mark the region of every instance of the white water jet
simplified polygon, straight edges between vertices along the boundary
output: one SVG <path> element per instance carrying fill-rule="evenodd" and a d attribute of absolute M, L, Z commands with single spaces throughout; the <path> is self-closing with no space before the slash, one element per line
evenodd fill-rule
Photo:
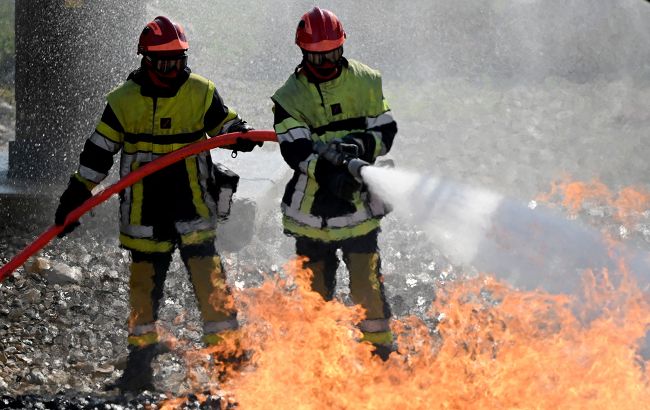
<path fill-rule="evenodd" d="M 634 251 L 619 243 L 615 244 L 609 243 L 601 233 L 544 206 L 521 203 L 485 189 L 467 186 L 433 176 L 426 176 L 407 171 L 368 166 L 362 169 L 362 176 L 373 192 L 379 195 L 392 206 L 397 214 L 408 219 L 427 234 L 430 239 L 453 263 L 474 267 L 480 271 L 506 280 L 512 285 L 528 289 L 541 288 L 550 292 L 574 292 L 579 288 L 581 272 L 586 269 L 617 269 L 619 260 L 625 259 L 642 286 L 647 284 L 650 260 L 647 254 Z"/>

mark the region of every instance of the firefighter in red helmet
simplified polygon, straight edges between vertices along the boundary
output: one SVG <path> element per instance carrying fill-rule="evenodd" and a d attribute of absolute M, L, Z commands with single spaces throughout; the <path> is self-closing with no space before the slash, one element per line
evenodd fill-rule
<path fill-rule="evenodd" d="M 187 158 L 149 176 L 120 192 L 120 245 L 131 253 L 130 281 L 129 353 L 125 370 L 116 384 L 122 391 L 153 390 L 151 362 L 160 350 L 156 321 L 166 275 L 174 252 L 177 248 L 189 274 L 197 299 L 204 326 L 204 341 L 208 344 L 219 343 L 226 332 L 234 331 L 239 326 L 219 254 L 215 248 L 217 209 L 218 200 L 210 195 L 210 186 L 214 185 L 215 168 L 208 151 Z M 183 27 L 160 15 L 147 24 L 140 35 L 137 52 L 142 55 L 141 66 L 130 74 L 125 82 L 108 94 L 106 107 L 95 130 L 85 143 L 77 169 L 61 197 L 55 216 L 55 223 L 61 226 L 68 214 L 91 196 L 91 190 L 106 178 L 113 163 L 113 156 L 121 151 L 120 170 L 121 177 L 165 154 L 190 144 L 219 134 L 238 131 L 245 132 L 252 129 L 237 113 L 225 105 L 213 82 L 192 72 L 187 65 L 189 45 Z M 240 138 L 237 143 L 227 148 L 237 151 L 251 151 L 257 143 Z M 63 233 L 69 233 L 78 223 Z"/>
<path fill-rule="evenodd" d="M 364 340 L 374 344 L 376 354 L 385 359 L 394 348 L 393 337 L 389 324 L 391 312 L 386 299 L 380 267 L 380 257 L 377 244 L 381 218 L 387 213 L 387 208 L 345 164 L 340 158 L 353 157 L 371 163 L 391 149 L 398 128 L 383 94 L 380 73 L 357 61 L 343 57 L 343 46 L 346 40 L 346 34 L 337 16 L 330 11 L 315 7 L 301 17 L 297 27 L 295 41 L 302 51 L 302 60 L 295 71 L 273 96 L 274 124 L 283 157 L 295 173 L 286 187 L 282 202 L 283 222 L 285 233 L 296 238 L 296 254 L 307 257 L 306 267 L 313 272 L 312 288 L 328 300 L 333 297 L 337 268 L 340 262 L 336 253 L 340 249 L 350 277 L 350 292 L 352 299 L 366 309 L 366 317 L 359 325 Z"/>

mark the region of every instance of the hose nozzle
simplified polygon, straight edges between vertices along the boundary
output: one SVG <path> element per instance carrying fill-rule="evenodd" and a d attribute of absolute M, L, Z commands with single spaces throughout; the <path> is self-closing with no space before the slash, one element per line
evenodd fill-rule
<path fill-rule="evenodd" d="M 368 166 L 370 164 L 367 162 L 357 158 L 352 158 L 347 163 L 347 167 L 350 174 L 356 179 L 360 182 L 363 182 L 361 174 L 361 170 L 364 166 Z"/>

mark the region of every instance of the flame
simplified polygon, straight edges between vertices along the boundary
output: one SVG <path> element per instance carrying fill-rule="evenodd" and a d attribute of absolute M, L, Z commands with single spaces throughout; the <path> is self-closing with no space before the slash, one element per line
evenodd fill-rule
<path fill-rule="evenodd" d="M 624 187 L 614 194 L 604 183 L 595 179 L 590 182 L 578 181 L 571 181 L 568 176 L 561 181 L 552 182 L 549 192 L 538 196 L 537 200 L 549 203 L 559 202 L 568 212 L 574 216 L 587 206 L 597 206 L 613 208 L 615 221 L 627 227 L 634 226 L 650 209 L 650 192 L 643 188 L 633 187 Z"/>
<path fill-rule="evenodd" d="M 576 296 L 517 291 L 505 284 L 487 276 L 448 283 L 440 289 L 430 311 L 430 318 L 438 325 L 433 329 L 416 316 L 395 320 L 393 329 L 398 336 L 399 350 L 385 363 L 371 355 L 371 346 L 357 341 L 359 336 L 355 326 L 363 316 L 362 308 L 346 306 L 336 301 L 326 302 L 306 287 L 310 272 L 299 269 L 299 260 L 285 266 L 286 278 L 270 278 L 259 288 L 243 290 L 238 296 L 245 319 L 236 346 L 252 354 L 243 368 L 229 373 L 219 391 L 242 409 L 280 408 L 303 409 L 423 409 L 448 408 L 461 409 L 528 408 L 551 409 L 636 409 L 643 408 L 650 399 L 650 362 L 638 353 L 650 321 L 650 297 L 638 289 L 625 273 L 625 265 L 621 264 L 621 273 L 585 272 L 583 293 Z"/>
<path fill-rule="evenodd" d="M 267 278 L 260 287 L 235 291 L 235 297 L 243 327 L 221 346 L 209 351 L 216 359 L 211 371 L 218 373 L 216 393 L 224 397 L 222 408 L 260 409 L 273 408 L 300 409 L 467 409 L 526 408 L 545 409 L 646 409 L 650 400 L 650 357 L 647 336 L 650 331 L 650 293 L 639 289 L 622 260 L 616 270 L 584 271 L 582 292 L 573 295 L 517 290 L 489 275 L 441 282 L 426 318 L 411 316 L 394 319 L 392 326 L 400 349 L 385 362 L 371 355 L 372 346 L 358 341 L 360 337 L 356 325 L 365 315 L 360 306 L 347 306 L 336 300 L 327 302 L 309 289 L 310 271 L 301 269 L 302 260 L 288 262 L 281 274 Z M 561 203 L 576 213 L 588 202 L 596 206 L 610 206 L 618 209 L 611 216 L 627 221 L 634 220 L 647 206 L 649 196 L 641 190 L 626 188 L 614 195 L 605 185 L 595 181 L 591 183 L 574 182 L 555 186 L 548 198 L 565 195 Z M 218 359 L 227 356 L 243 358 L 237 365 Z"/>

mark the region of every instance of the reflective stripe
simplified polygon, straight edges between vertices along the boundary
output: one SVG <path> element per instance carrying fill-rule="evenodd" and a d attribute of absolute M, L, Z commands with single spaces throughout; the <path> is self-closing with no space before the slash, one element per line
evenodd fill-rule
<path fill-rule="evenodd" d="M 283 212 L 285 216 L 287 216 L 300 223 L 306 225 L 320 229 L 322 226 L 322 218 L 317 216 L 312 215 L 303 213 L 298 210 L 287 205 L 283 203 L 281 206 Z"/>
<path fill-rule="evenodd" d="M 381 199 L 375 196 L 371 196 L 371 200 L 369 204 L 370 212 L 364 207 L 354 213 L 348 214 L 343 216 L 326 219 L 324 224 L 322 217 L 309 214 L 301 211 L 301 210 L 283 203 L 281 206 L 284 215 L 289 217 L 301 224 L 316 228 L 322 228 L 323 226 L 331 228 L 338 228 L 351 227 L 375 217 L 384 216 L 385 212 L 384 204 Z M 295 199 L 302 191 L 296 190 L 292 203 Z"/>
<path fill-rule="evenodd" d="M 132 346 L 139 346 L 139 347 L 151 345 L 159 342 L 159 336 L 157 332 L 148 333 L 140 336 L 128 336 L 127 343 Z"/>
<path fill-rule="evenodd" d="M 307 183 L 308 177 L 305 173 L 301 173 L 298 178 L 289 206 L 297 211 L 299 208 L 302 201 Z"/>
<path fill-rule="evenodd" d="M 350 238 L 362 236 L 380 227 L 380 219 L 370 219 L 352 227 L 336 228 L 318 228 L 311 226 L 307 226 L 285 215 L 283 219 L 284 231 L 289 234 L 319 240 L 326 242 L 338 241 Z"/>
<path fill-rule="evenodd" d="M 126 154 L 130 154 L 134 155 L 138 153 L 144 153 L 158 155 L 163 155 L 178 150 L 194 143 L 202 140 L 202 138 L 198 137 L 193 141 L 185 143 L 155 143 L 143 141 L 135 143 L 124 142 L 123 151 Z"/>
<path fill-rule="evenodd" d="M 305 187 L 304 191 L 304 195 L 301 200 L 300 206 L 300 210 L 304 213 L 309 213 L 312 209 L 315 198 L 316 193 L 320 185 L 315 181 L 315 171 L 317 160 L 313 160 L 309 161 L 307 169 L 306 189 Z"/>
<path fill-rule="evenodd" d="M 183 245 L 200 244 L 212 240 L 216 237 L 216 229 L 209 229 L 211 230 L 193 232 L 185 235 L 181 235 L 181 242 Z"/>
<path fill-rule="evenodd" d="M 175 226 L 178 232 L 182 235 L 191 233 L 202 230 L 209 230 L 214 228 L 216 221 L 207 219 L 200 218 L 190 221 L 186 221 L 176 222 Z"/>
<path fill-rule="evenodd" d="M 105 150 L 113 154 L 117 153 L 121 149 L 121 145 L 111 140 L 96 131 L 90 136 L 89 140 L 94 144 L 100 148 Z"/>
<path fill-rule="evenodd" d="M 174 244 L 169 241 L 157 241 L 149 239 L 141 238 L 132 238 L 128 236 L 121 233 L 119 237 L 120 243 L 123 247 L 144 252 L 171 252 L 174 248 Z"/>
<path fill-rule="evenodd" d="M 390 319 L 367 319 L 363 320 L 359 323 L 358 328 L 363 332 L 373 333 L 390 331 Z"/>
<path fill-rule="evenodd" d="M 370 134 L 374 136 L 375 142 L 375 149 L 373 154 L 376 159 L 379 156 L 385 155 L 387 153 L 387 149 L 386 146 L 383 141 L 383 136 L 381 132 L 377 131 L 370 131 Z"/>
<path fill-rule="evenodd" d="M 394 339 L 391 331 L 385 331 L 383 332 L 363 332 L 363 336 L 361 340 L 369 342 L 375 345 L 384 345 L 388 346 L 392 345 Z"/>
<path fill-rule="evenodd" d="M 139 336 L 143 335 L 147 333 L 155 332 L 157 331 L 155 323 L 148 323 L 150 324 L 140 325 L 134 326 L 130 329 L 129 334 L 135 336 Z"/>
<path fill-rule="evenodd" d="M 122 153 L 121 160 L 122 164 L 121 169 L 124 169 L 125 166 L 128 165 L 127 174 L 130 169 L 130 164 L 137 162 L 140 163 L 145 163 L 150 162 L 162 156 L 162 155 L 155 154 L 151 152 L 139 152 L 130 154 Z"/>
<path fill-rule="evenodd" d="M 185 158 L 185 163 L 189 179 L 189 183 L 192 194 L 192 200 L 197 213 L 204 218 L 210 218 L 210 211 L 203 199 L 203 191 L 201 188 L 199 181 L 199 168 L 197 164 L 200 158 L 193 157 Z"/>
<path fill-rule="evenodd" d="M 96 132 L 115 143 L 121 143 L 123 140 L 123 134 L 120 132 L 115 130 L 107 124 L 102 121 L 100 121 L 96 127 L 95 133 Z"/>
<path fill-rule="evenodd" d="M 241 118 L 238 114 L 236 117 L 232 119 L 227 121 L 222 125 L 220 134 L 221 133 L 228 133 L 230 128 L 231 127 L 236 124 L 237 124 L 243 121 L 242 120 Z"/>
<path fill-rule="evenodd" d="M 140 180 L 131 186 L 132 200 L 129 218 L 130 224 L 141 225 L 142 215 L 142 208 L 144 200 L 144 193 L 143 180 Z M 132 164 L 132 171 L 138 170 L 140 163 L 137 162 Z"/>
<path fill-rule="evenodd" d="M 92 169 L 85 166 L 80 165 L 78 169 L 78 173 L 81 177 L 86 179 L 97 184 L 107 177 L 107 175 L 96 171 Z"/>
<path fill-rule="evenodd" d="M 388 111 L 383 113 L 376 117 L 367 117 L 367 129 L 372 130 L 373 128 L 377 128 L 395 121 L 390 111 Z"/>
<path fill-rule="evenodd" d="M 234 330 L 239 328 L 239 322 L 235 319 L 229 319 L 224 321 L 219 321 L 205 322 L 203 328 L 204 333 L 209 334 L 214 333 L 218 333 L 229 330 Z"/>
<path fill-rule="evenodd" d="M 311 162 L 317 160 L 318 156 L 314 153 L 313 153 L 303 161 L 299 163 L 299 168 L 301 172 L 308 175 L 310 167 Z"/>
<path fill-rule="evenodd" d="M 149 238 L 153 237 L 153 227 L 149 226 L 127 224 L 120 227 L 121 232 L 134 238 Z"/>
<path fill-rule="evenodd" d="M 326 223 L 328 227 L 337 228 L 355 225 L 356 224 L 368 219 L 373 216 L 364 208 L 363 208 L 354 213 L 328 219 Z"/>
<path fill-rule="evenodd" d="M 274 124 L 274 129 L 276 132 L 276 134 L 283 134 L 291 129 L 300 127 L 309 128 L 307 124 L 301 122 L 294 118 L 289 116 L 281 121 L 280 123 Z"/>
<path fill-rule="evenodd" d="M 292 142 L 298 139 L 307 139 L 311 140 L 311 134 L 309 130 L 305 127 L 296 127 L 298 128 L 293 128 L 283 133 L 277 135 L 278 143 L 287 142 Z"/>

